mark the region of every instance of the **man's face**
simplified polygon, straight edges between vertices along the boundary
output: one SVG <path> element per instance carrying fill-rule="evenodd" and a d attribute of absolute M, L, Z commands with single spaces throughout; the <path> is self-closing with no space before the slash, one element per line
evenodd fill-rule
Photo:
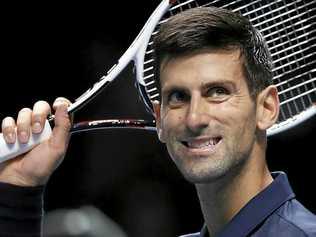
<path fill-rule="evenodd" d="M 242 68 L 242 63 L 239 51 L 205 50 L 200 52 L 162 61 L 160 72 L 161 79 L 162 102 L 161 106 L 156 113 L 160 140 L 166 143 L 167 148 L 173 160 L 186 178 L 193 183 L 201 183 L 213 181 L 229 173 L 244 163 L 253 151 L 253 145 L 255 140 L 256 120 L 256 105 L 250 95 Z"/>

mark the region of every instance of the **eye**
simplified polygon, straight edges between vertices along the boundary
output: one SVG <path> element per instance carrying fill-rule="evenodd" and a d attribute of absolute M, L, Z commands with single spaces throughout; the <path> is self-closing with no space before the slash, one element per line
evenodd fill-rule
<path fill-rule="evenodd" d="M 226 88 L 222 87 L 211 87 L 213 88 L 209 88 L 206 93 L 208 97 L 216 99 L 221 99 L 225 98 L 230 94 L 228 90 Z"/>
<path fill-rule="evenodd" d="M 175 105 L 185 102 L 187 99 L 188 101 L 188 96 L 185 92 L 181 91 L 177 91 L 179 90 L 175 91 L 171 91 L 168 95 L 168 104 Z"/>

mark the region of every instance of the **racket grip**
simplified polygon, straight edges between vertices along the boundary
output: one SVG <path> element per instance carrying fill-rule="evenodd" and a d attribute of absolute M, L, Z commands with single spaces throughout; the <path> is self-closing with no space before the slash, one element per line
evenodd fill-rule
<path fill-rule="evenodd" d="M 28 143 L 20 143 L 16 138 L 16 142 L 12 144 L 9 144 L 5 141 L 2 133 L 0 133 L 0 163 L 1 163 L 7 160 L 14 158 L 19 155 L 20 155 L 29 151 L 34 147 L 43 141 L 48 139 L 50 136 L 52 132 L 52 130 L 48 121 L 49 120 L 46 120 L 45 125 L 41 133 L 38 134 L 30 133 L 30 137 Z"/>

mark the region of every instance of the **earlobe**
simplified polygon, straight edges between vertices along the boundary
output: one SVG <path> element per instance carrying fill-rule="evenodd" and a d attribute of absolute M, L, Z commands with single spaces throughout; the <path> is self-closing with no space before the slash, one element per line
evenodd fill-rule
<path fill-rule="evenodd" d="M 161 106 L 159 101 L 153 101 L 152 103 L 154 112 L 155 120 L 156 120 L 156 124 L 157 134 L 160 141 L 164 143 L 163 135 L 162 134 L 161 123 L 160 110 Z"/>
<path fill-rule="evenodd" d="M 278 92 L 276 87 L 274 86 L 270 86 L 266 88 L 261 92 L 260 93 L 257 98 L 257 125 L 260 130 L 265 130 L 272 126 L 277 120 L 278 119 L 279 111 L 279 105 Z"/>

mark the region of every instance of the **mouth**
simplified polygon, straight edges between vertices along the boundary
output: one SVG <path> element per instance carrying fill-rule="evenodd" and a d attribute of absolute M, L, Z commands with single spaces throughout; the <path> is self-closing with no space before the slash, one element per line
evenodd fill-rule
<path fill-rule="evenodd" d="M 222 141 L 222 137 L 218 136 L 214 137 L 196 138 L 181 141 L 182 144 L 184 145 L 188 152 L 193 153 L 193 154 L 202 156 L 205 155 L 209 155 L 210 153 L 214 153 L 217 146 Z"/>

